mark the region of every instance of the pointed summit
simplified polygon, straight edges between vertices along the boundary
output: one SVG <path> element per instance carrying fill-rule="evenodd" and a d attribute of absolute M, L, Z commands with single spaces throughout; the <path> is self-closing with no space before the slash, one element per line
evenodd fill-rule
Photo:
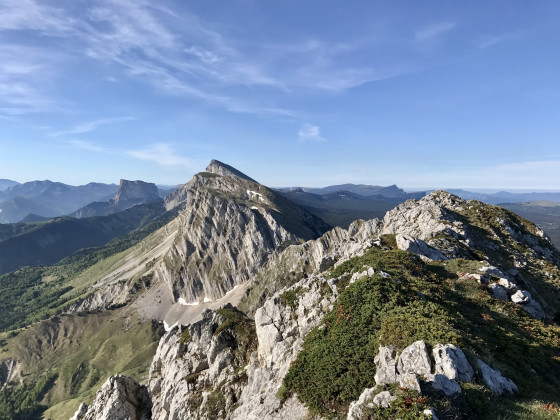
<path fill-rule="evenodd" d="M 233 176 L 245 179 L 254 182 L 258 182 L 244 174 L 231 166 L 217 160 L 211 160 L 210 164 L 206 167 L 206 172 L 212 173 L 223 176 Z"/>

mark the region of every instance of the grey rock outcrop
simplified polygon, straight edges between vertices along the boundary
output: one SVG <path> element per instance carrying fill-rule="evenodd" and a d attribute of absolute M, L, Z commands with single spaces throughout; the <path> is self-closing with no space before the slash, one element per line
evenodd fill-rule
<path fill-rule="evenodd" d="M 21 364 L 17 360 L 10 358 L 3 360 L 0 364 L 0 390 L 4 388 L 8 384 L 17 382 L 21 369 Z"/>
<path fill-rule="evenodd" d="M 153 403 L 152 419 L 158 420 L 198 418 L 208 419 L 219 418 L 238 400 L 242 384 L 246 379 L 246 375 L 241 369 L 246 362 L 247 352 L 251 351 L 251 344 L 256 339 L 250 331 L 255 329 L 251 320 L 246 319 L 232 307 L 225 307 L 229 314 L 236 317 L 232 322 L 244 322 L 248 336 L 236 333 L 229 328 L 218 329 L 227 319 L 218 312 L 205 311 L 201 320 L 187 327 L 174 327 L 162 337 L 150 368 L 149 388 Z"/>
<path fill-rule="evenodd" d="M 486 363 L 479 359 L 478 358 L 477 363 L 480 369 L 482 376 L 482 381 L 489 387 L 493 394 L 498 395 L 502 395 L 503 393 L 507 393 L 511 394 L 518 391 L 516 384 L 510 379 L 503 376 L 499 370 L 490 367 Z"/>
<path fill-rule="evenodd" d="M 358 400 L 351 403 L 347 414 L 347 420 L 360 420 L 364 414 L 364 410 L 367 406 L 372 405 L 372 400 L 376 395 L 378 391 L 377 386 L 372 388 L 368 388 L 363 391 Z"/>
<path fill-rule="evenodd" d="M 163 281 L 170 287 L 175 301 L 190 304 L 205 300 L 216 300 L 238 285 L 246 281 L 267 263 L 280 246 L 316 238 L 328 230 L 329 226 L 299 206 L 237 171 L 213 161 L 204 173 L 198 174 L 174 194 L 172 200 L 165 203 L 168 210 L 180 203 L 186 208 L 178 216 L 179 226 L 172 246 L 154 272 L 158 281 Z"/>
<path fill-rule="evenodd" d="M 381 406 L 383 408 L 388 408 L 395 399 L 396 401 L 396 397 L 392 395 L 389 391 L 383 391 L 374 396 L 374 397 L 372 401 L 373 405 Z"/>
<path fill-rule="evenodd" d="M 408 235 L 396 234 L 396 243 L 398 248 L 402 250 L 407 251 L 419 255 L 424 261 L 443 260 L 449 259 L 438 250 L 430 246 L 420 239 L 407 236 Z"/>
<path fill-rule="evenodd" d="M 474 376 L 474 372 L 471 366 L 468 362 L 462 350 L 458 347 L 452 344 L 439 344 L 434 347 L 433 352 L 435 363 L 435 373 L 444 375 L 448 378 L 452 380 L 467 382 L 471 382 Z"/>
<path fill-rule="evenodd" d="M 163 201 L 159 194 L 158 190 L 155 184 L 137 180 L 133 181 L 121 179 L 118 191 L 112 199 L 107 202 L 93 202 L 68 215 L 79 219 L 100 216 L 104 216 L 120 212 L 136 205 Z"/>
<path fill-rule="evenodd" d="M 424 341 L 417 341 L 405 348 L 399 357 L 398 364 L 398 371 L 400 374 L 411 373 L 422 376 L 427 376 L 431 374 L 431 364 L 428 352 L 427 347 Z"/>
<path fill-rule="evenodd" d="M 488 286 L 494 298 L 502 300 L 508 300 L 509 296 L 506 289 L 502 286 L 497 283 L 492 283 Z"/>
<path fill-rule="evenodd" d="M 391 384 L 398 382 L 397 363 L 397 355 L 395 349 L 390 346 L 381 346 L 378 353 L 374 358 L 374 362 L 376 366 L 376 372 L 374 378 L 377 385 Z"/>
<path fill-rule="evenodd" d="M 519 290 L 512 294 L 511 297 L 512 302 L 520 304 L 524 303 L 528 303 L 531 299 L 531 296 L 529 292 L 523 290 Z"/>
<path fill-rule="evenodd" d="M 113 199 L 113 204 L 118 207 L 121 208 L 129 206 L 133 203 L 136 204 L 152 202 L 161 200 L 158 190 L 155 184 L 137 180 L 136 181 L 132 181 L 121 179 L 118 192 Z"/>
<path fill-rule="evenodd" d="M 94 402 L 89 406 L 82 404 L 71 420 L 114 420 L 118 419 L 137 420 L 149 420 L 151 403 L 149 393 L 145 386 L 141 386 L 132 378 L 119 375 L 115 376 L 111 376 L 97 393 Z"/>
<path fill-rule="evenodd" d="M 88 409 L 88 405 L 84 403 L 81 403 L 74 415 L 69 419 L 72 420 L 80 420 L 84 418 L 87 413 Z"/>
<path fill-rule="evenodd" d="M 462 392 L 460 387 L 458 383 L 454 380 L 449 379 L 446 375 L 442 374 L 436 374 L 428 377 L 428 383 L 435 389 L 441 391 L 446 395 L 449 396 L 460 393 Z"/>

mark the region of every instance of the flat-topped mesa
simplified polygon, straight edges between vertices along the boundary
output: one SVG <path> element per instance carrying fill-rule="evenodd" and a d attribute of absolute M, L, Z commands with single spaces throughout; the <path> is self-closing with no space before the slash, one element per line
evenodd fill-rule
<path fill-rule="evenodd" d="M 244 174 L 231 166 L 217 160 L 211 160 L 210 164 L 206 167 L 206 172 L 212 173 L 223 176 L 234 176 L 248 180 L 254 182 L 258 182 Z"/>
<path fill-rule="evenodd" d="M 132 181 L 121 179 L 119 189 L 112 201 L 116 205 L 133 201 L 136 203 L 157 201 L 160 199 L 157 187 L 154 183 L 148 183 L 140 180 Z"/>

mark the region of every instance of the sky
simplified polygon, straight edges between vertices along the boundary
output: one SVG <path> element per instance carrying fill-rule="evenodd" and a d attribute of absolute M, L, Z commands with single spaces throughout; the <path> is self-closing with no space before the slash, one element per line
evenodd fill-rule
<path fill-rule="evenodd" d="M 119 179 L 137 179 L 169 185 L 185 183 L 213 159 L 224 161 L 268 186 L 323 186 L 350 182 L 381 185 L 396 184 L 407 189 L 439 188 L 560 189 L 560 3 L 556 1 L 479 1 L 231 0 L 225 1 L 183 0 L 5 0 L 0 3 L 0 177 L 24 182 L 42 178 L 77 185 L 92 182 L 118 183 Z"/>

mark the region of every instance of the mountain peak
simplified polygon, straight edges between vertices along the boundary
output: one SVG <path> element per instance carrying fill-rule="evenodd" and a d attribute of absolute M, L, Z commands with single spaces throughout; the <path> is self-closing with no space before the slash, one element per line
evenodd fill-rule
<path fill-rule="evenodd" d="M 245 179 L 253 182 L 257 182 L 255 180 L 249 177 L 231 166 L 217 160 L 211 160 L 210 164 L 206 167 L 206 172 L 213 173 L 218 175 L 227 176 L 233 176 Z"/>
<path fill-rule="evenodd" d="M 120 182 L 119 189 L 114 198 L 114 204 L 118 204 L 121 202 L 137 201 L 140 199 L 144 202 L 155 201 L 160 199 L 156 185 L 153 183 L 148 183 L 140 180 L 132 181 L 121 179 Z"/>

